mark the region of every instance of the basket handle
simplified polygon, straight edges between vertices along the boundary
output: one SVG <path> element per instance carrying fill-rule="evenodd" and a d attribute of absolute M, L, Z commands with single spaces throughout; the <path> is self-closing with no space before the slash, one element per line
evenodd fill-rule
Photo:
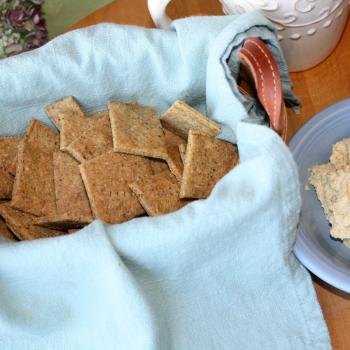
<path fill-rule="evenodd" d="M 282 86 L 278 66 L 271 52 L 263 41 L 254 37 L 248 37 L 245 41 L 242 47 L 238 53 L 238 57 L 241 63 L 249 72 L 253 78 L 259 100 L 269 117 L 270 123 L 270 127 L 279 134 L 282 139 L 286 142 L 287 140 L 287 133 L 288 121 L 287 114 L 284 102 Z"/>

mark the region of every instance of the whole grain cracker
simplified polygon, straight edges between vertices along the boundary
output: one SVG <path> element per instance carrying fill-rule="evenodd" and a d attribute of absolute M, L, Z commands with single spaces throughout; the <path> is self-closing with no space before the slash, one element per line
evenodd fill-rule
<path fill-rule="evenodd" d="M 104 155 L 83 163 L 80 166 L 81 173 L 94 215 L 97 219 L 101 219 L 110 224 L 119 223 L 143 214 L 144 210 L 128 186 L 128 182 L 135 181 L 141 177 L 151 175 L 152 173 L 149 159 L 139 156 L 114 152 L 110 151 Z"/>
<path fill-rule="evenodd" d="M 20 137 L 0 137 L 0 199 L 9 199 L 11 198 L 14 181 L 14 179 L 11 173 L 11 166 L 15 159 L 17 154 L 17 147 L 22 138 Z"/>
<path fill-rule="evenodd" d="M 221 127 L 216 123 L 182 101 L 178 100 L 165 112 L 161 119 L 163 126 L 178 135 L 185 139 L 187 139 L 188 134 L 191 129 L 195 131 L 213 136 L 217 135 L 221 131 Z"/>
<path fill-rule="evenodd" d="M 167 153 L 164 136 L 160 122 L 156 115 L 140 114 L 134 111 L 130 105 L 118 102 L 109 101 L 109 114 L 111 122 L 114 150 L 120 152 L 156 158 L 166 159 Z"/>
<path fill-rule="evenodd" d="M 56 211 L 53 163 L 53 152 L 58 150 L 59 142 L 59 135 L 52 130 L 47 126 L 33 119 L 29 125 L 27 132 L 23 140 L 18 147 L 18 162 L 16 175 L 13 189 L 11 205 L 14 208 L 19 209 L 38 216 L 54 215 Z"/>
<path fill-rule="evenodd" d="M 81 162 L 92 159 L 105 153 L 113 149 L 113 145 L 112 132 L 109 118 L 108 111 L 104 111 L 106 112 L 100 113 L 100 118 L 93 119 L 90 123 L 90 127 L 79 135 L 66 149 L 74 158 Z"/>
<path fill-rule="evenodd" d="M 181 144 L 178 146 L 180 154 L 183 164 L 185 164 L 186 156 L 186 151 L 187 145 L 185 144 Z"/>
<path fill-rule="evenodd" d="M 76 216 L 72 216 L 68 214 L 62 214 L 64 215 L 59 215 L 47 217 L 41 217 L 36 220 L 35 225 L 48 228 L 50 229 L 59 230 L 78 229 L 83 227 L 89 224 L 92 220 L 91 216 L 82 217 L 77 218 Z"/>
<path fill-rule="evenodd" d="M 149 216 L 156 216 L 172 212 L 180 208 L 189 203 L 188 200 L 179 199 L 180 187 L 174 175 L 168 170 L 158 174 L 142 178 L 135 182 L 129 184 L 129 186 L 136 195 L 141 204 Z"/>
<path fill-rule="evenodd" d="M 8 227 L 17 238 L 21 240 L 29 240 L 47 237 L 52 237 L 64 234 L 63 232 L 40 227 L 35 225 L 37 219 L 38 218 L 32 215 L 12 208 L 7 204 L 0 204 L 0 215 L 5 221 Z"/>
<path fill-rule="evenodd" d="M 61 120 L 63 116 L 70 115 L 74 115 L 79 119 L 85 117 L 85 116 L 75 98 L 71 96 L 62 99 L 57 101 L 44 108 L 46 112 L 50 118 L 54 123 L 59 130 L 61 129 Z"/>
<path fill-rule="evenodd" d="M 237 164 L 238 160 L 238 156 L 233 145 L 228 142 L 216 139 L 210 136 L 198 133 L 190 130 L 186 154 L 186 158 L 180 192 L 180 198 L 207 198 L 215 185 L 221 178 Z"/>
<path fill-rule="evenodd" d="M 55 191 L 57 210 L 57 215 L 69 215 L 70 219 L 79 221 L 80 218 L 87 218 L 88 223 L 93 220 L 89 202 L 81 176 L 78 162 L 69 155 L 63 152 L 56 152 L 53 154 L 54 176 Z"/>
<path fill-rule="evenodd" d="M 19 143 L 22 139 L 22 137 L 18 136 L 14 136 L 16 137 L 0 137 L 0 168 L 1 168 L 8 171 L 9 168 L 13 162 L 16 157 L 17 153 L 17 148 Z"/>
<path fill-rule="evenodd" d="M 145 116 L 146 118 L 152 117 L 157 114 L 155 109 L 151 107 L 145 106 L 140 105 L 138 102 L 134 101 L 128 104 L 134 111 Z"/>

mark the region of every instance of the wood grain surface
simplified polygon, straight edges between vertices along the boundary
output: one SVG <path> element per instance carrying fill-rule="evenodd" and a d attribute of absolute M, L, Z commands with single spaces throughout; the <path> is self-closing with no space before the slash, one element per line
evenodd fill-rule
<path fill-rule="evenodd" d="M 350 97 L 350 24 L 349 20 L 346 29 L 337 47 L 327 59 L 315 68 L 302 72 L 292 73 L 291 77 L 294 84 L 294 91 L 303 101 L 302 113 L 298 117 L 289 112 L 289 136 L 293 135 L 303 123 L 309 119 L 316 113 L 328 106 L 343 99 Z M 342 292 L 330 286 L 313 276 L 314 283 L 317 293 L 331 336 L 333 346 L 335 350 L 350 350 L 350 295 Z M 90 15 L 75 25 L 72 29 L 84 27 L 103 22 L 108 22 L 137 25 L 148 27 L 154 27 L 147 8 L 147 0 L 117 0 Z M 168 7 L 168 14 L 172 19 L 193 15 L 223 15 L 219 1 L 209 0 L 174 0 Z"/>

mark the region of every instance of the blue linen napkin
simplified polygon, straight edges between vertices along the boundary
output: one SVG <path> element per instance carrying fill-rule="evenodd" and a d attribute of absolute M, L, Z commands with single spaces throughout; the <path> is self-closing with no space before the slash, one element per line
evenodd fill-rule
<path fill-rule="evenodd" d="M 35 51 L 0 61 L 0 134 L 16 134 L 24 131 L 31 116 L 50 124 L 42 109 L 48 103 L 68 95 L 75 95 L 88 113 L 106 107 L 107 99 L 136 100 L 143 104 L 155 106 L 161 114 L 175 99 L 183 99 L 225 126 L 220 137 L 237 142 L 241 163 L 219 182 L 208 199 L 194 202 L 174 213 L 154 218 L 142 217 L 117 225 L 108 225 L 97 220 L 76 234 L 28 242 L 0 244 L 0 348 L 5 350 L 30 349 L 115 349 L 136 350 L 283 349 L 298 350 L 331 348 L 327 329 L 308 273 L 297 261 L 291 251 L 294 240 L 300 207 L 299 183 L 295 164 L 288 149 L 274 132 L 262 125 L 263 115 L 251 100 L 243 100 L 238 93 L 234 78 L 237 73 L 236 51 L 243 39 L 250 35 L 257 35 L 267 41 L 279 61 L 286 96 L 292 104 L 296 102 L 291 93 L 286 69 L 270 23 L 256 12 L 236 17 L 195 17 L 174 22 L 169 32 L 128 26 L 100 25 L 64 35 Z"/>

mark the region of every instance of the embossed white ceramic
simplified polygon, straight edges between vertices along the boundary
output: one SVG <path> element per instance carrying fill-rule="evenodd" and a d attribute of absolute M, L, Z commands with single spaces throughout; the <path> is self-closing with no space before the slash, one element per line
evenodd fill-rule
<path fill-rule="evenodd" d="M 278 32 L 278 36 L 289 66 L 289 71 L 300 71 L 313 67 L 325 59 L 333 50 L 336 46 L 344 29 L 348 15 L 349 9 L 349 0 L 220 0 L 223 5 L 224 12 L 227 14 L 238 14 L 254 10 L 260 11 L 263 15 L 274 23 Z M 166 7 L 171 0 L 148 0 L 149 9 L 152 17 L 155 23 L 158 27 L 165 28 L 172 22 L 166 15 Z"/>

